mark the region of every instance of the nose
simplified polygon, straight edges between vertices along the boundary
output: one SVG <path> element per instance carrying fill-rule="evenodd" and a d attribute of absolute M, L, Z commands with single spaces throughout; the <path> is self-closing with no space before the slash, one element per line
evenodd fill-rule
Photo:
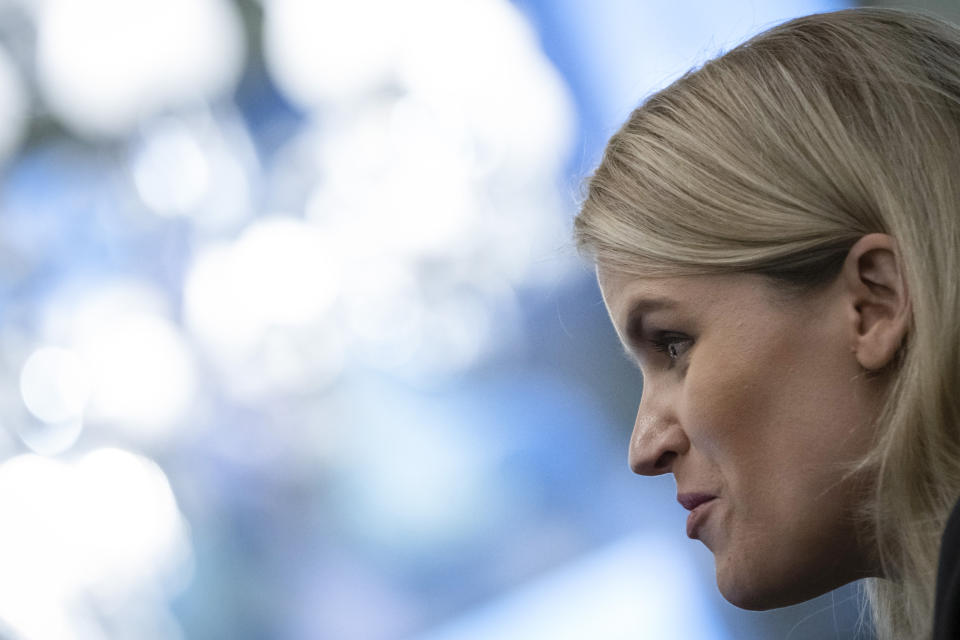
<path fill-rule="evenodd" d="M 654 400 L 644 393 L 638 411 L 629 446 L 629 464 L 635 474 L 653 476 L 671 472 L 675 459 L 689 450 L 690 444 L 685 432 L 663 398 Z"/>

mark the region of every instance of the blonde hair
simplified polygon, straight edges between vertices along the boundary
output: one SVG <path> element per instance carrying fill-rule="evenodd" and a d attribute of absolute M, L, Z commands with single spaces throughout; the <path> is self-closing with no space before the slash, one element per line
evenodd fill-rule
<path fill-rule="evenodd" d="M 864 514 L 884 577 L 867 579 L 866 590 L 876 632 L 881 640 L 930 637 L 938 551 L 945 520 L 960 491 L 960 29 L 926 14 L 894 9 L 861 8 L 807 16 L 776 26 L 687 74 L 643 103 L 609 142 L 600 165 L 592 175 L 574 230 L 578 246 L 605 269 L 644 276 L 739 272 L 761 273 L 799 293 L 833 280 L 853 242 L 869 232 L 888 233 L 896 239 L 912 306 L 912 324 L 890 377 L 889 390 L 877 424 L 875 446 L 858 468 L 873 473 L 875 490 Z"/>

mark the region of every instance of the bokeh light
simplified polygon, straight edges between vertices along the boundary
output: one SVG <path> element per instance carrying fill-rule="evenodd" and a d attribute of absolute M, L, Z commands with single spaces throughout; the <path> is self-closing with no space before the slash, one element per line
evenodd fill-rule
<path fill-rule="evenodd" d="M 132 162 L 134 180 L 139 193 L 146 204 L 160 215 L 187 215 L 196 208 L 209 188 L 211 168 L 199 141 L 183 123 L 171 118 L 154 124 L 146 135 Z"/>
<path fill-rule="evenodd" d="M 25 405 L 35 417 L 49 423 L 57 423 L 80 418 L 91 393 L 91 376 L 80 357 L 70 350 L 53 347 L 42 347 L 33 353 L 24 364 L 20 378 L 20 385 Z"/>
<path fill-rule="evenodd" d="M 242 67 L 244 46 L 241 27 L 235 8 L 225 0 L 90 0 L 80 3 L 70 0 L 46 0 L 37 7 L 37 77 L 47 104 L 69 125 L 85 135 L 114 136 L 128 132 L 140 121 L 165 109 L 214 98 L 234 86 Z"/>
<path fill-rule="evenodd" d="M 199 392 L 196 356 L 177 325 L 170 318 L 170 304 L 163 293 L 145 281 L 132 278 L 118 278 L 100 281 L 82 278 L 68 283 L 50 299 L 44 311 L 42 332 L 46 339 L 70 346 L 66 357 L 72 368 L 66 369 L 82 382 L 72 393 L 83 400 L 75 400 L 73 406 L 81 405 L 83 421 L 89 426 L 109 427 L 138 441 L 165 442 L 186 424 L 186 416 Z M 49 373 L 43 373 L 48 386 L 53 379 Z M 67 417 L 81 417 L 79 412 Z"/>
<path fill-rule="evenodd" d="M 90 410 L 91 418 L 115 423 L 127 429 L 141 429 L 148 433 L 158 431 L 178 423 L 184 416 L 196 391 L 197 382 L 193 354 L 174 325 L 160 317 L 143 314 L 124 314 L 100 325 L 95 331 L 81 337 L 78 349 L 92 371 L 94 387 Z"/>
<path fill-rule="evenodd" d="M 105 610 L 124 605 L 132 593 L 162 589 L 182 590 L 192 562 L 187 530 L 163 472 L 155 464 L 138 455 L 117 449 L 99 449 L 72 463 L 31 455 L 19 455 L 0 464 L 0 508 L 6 519 L 0 533 L 0 617 L 26 638 L 95 638 L 94 629 L 83 630 L 86 616 L 74 614 L 76 603 L 88 598 Z"/>
<path fill-rule="evenodd" d="M 258 170 L 256 155 L 246 127 L 234 110 L 226 108 L 216 109 L 198 108 L 173 116 L 160 117 L 141 126 L 132 138 L 129 151 L 131 176 L 138 195 L 151 212 L 159 216 L 189 218 L 199 231 L 213 235 L 233 232 L 247 222 L 252 214 L 254 186 L 252 181 Z"/>
<path fill-rule="evenodd" d="M 341 265 L 338 248 L 315 229 L 292 217 L 277 216 L 261 219 L 249 227 L 235 243 L 210 247 L 203 252 L 192 269 L 185 287 L 186 318 L 196 334 L 215 348 L 244 351 L 251 349 L 272 326 L 291 327 L 305 326 L 320 319 L 334 301 L 340 285 Z"/>
<path fill-rule="evenodd" d="M 347 104 L 390 80 L 391 68 L 398 52 L 396 32 L 408 9 L 386 0 L 360 0 L 356 2 L 337 2 L 330 0 L 264 0 L 264 43 L 267 59 L 277 83 L 293 101 L 305 108 L 335 102 Z"/>
<path fill-rule="evenodd" d="M 85 0 L 10 0 L 0 3 L 0 513 L 0 637 L 34 640 L 249 638 L 364 640 L 469 640 L 473 638 L 622 638 L 643 635 L 749 640 L 786 635 L 713 600 L 712 568 L 682 538 L 682 514 L 667 483 L 636 484 L 623 463 L 623 448 L 642 383 L 624 361 L 589 271 L 577 258 L 569 236 L 580 183 L 606 139 L 641 97 L 705 56 L 704 40 L 725 47 L 772 21 L 844 4 L 826 2 L 696 3 L 699 20 L 672 7 L 613 0 L 592 4 L 535 0 Z M 834 627 L 803 622 L 812 639 Z"/>

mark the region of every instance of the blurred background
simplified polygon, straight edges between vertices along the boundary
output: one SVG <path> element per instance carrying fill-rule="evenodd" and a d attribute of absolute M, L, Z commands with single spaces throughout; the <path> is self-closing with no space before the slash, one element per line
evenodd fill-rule
<path fill-rule="evenodd" d="M 849 587 L 796 607 L 764 613 L 740 612 L 717 595 L 710 553 L 687 538 L 672 479 L 632 477 L 626 464 L 626 444 L 642 386 L 610 329 L 591 271 L 570 245 L 570 228 L 585 178 L 599 159 L 604 143 L 645 95 L 757 32 L 798 15 L 854 6 L 837 0 L 651 2 L 538 0 L 0 0 L 0 637 L 10 640 L 208 639 L 362 640 L 867 638 L 857 634 L 856 589 Z"/>

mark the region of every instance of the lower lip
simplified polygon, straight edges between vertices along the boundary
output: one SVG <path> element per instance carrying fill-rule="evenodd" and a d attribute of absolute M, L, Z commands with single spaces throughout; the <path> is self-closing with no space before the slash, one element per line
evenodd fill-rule
<path fill-rule="evenodd" d="M 698 529 L 702 526 L 705 519 L 709 513 L 709 509 L 716 499 L 714 498 L 702 503 L 692 510 L 688 516 L 686 527 L 687 536 L 692 539 L 698 539 Z"/>

